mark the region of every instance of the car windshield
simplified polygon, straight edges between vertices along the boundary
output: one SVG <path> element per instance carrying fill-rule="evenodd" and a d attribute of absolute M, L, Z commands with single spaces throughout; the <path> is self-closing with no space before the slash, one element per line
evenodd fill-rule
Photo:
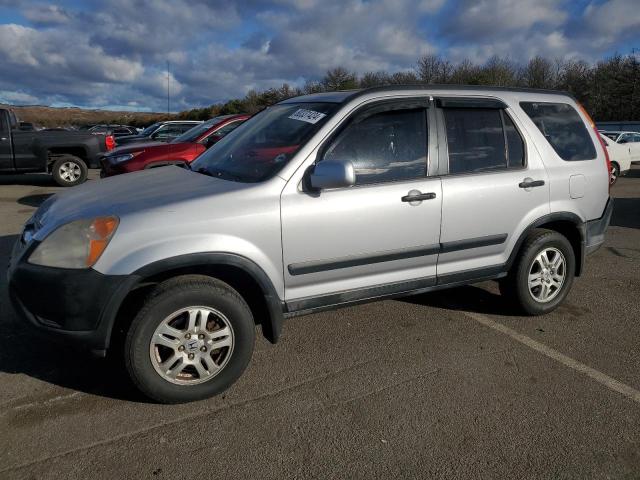
<path fill-rule="evenodd" d="M 228 116 L 224 116 L 220 117 L 215 117 L 201 124 L 198 124 L 181 135 L 172 140 L 172 143 L 180 143 L 184 142 L 189 143 L 194 142 L 204 133 L 212 127 L 217 124 L 224 120 Z"/>
<path fill-rule="evenodd" d="M 145 128 L 140 134 L 142 136 L 149 136 L 162 124 L 160 123 L 155 123 Z"/>
<path fill-rule="evenodd" d="M 243 182 L 261 182 L 271 177 L 281 170 L 314 133 L 324 124 L 337 109 L 340 104 L 330 103 L 286 103 L 270 107 L 257 114 L 230 133 L 204 153 L 191 165 L 193 171 L 229 180 Z"/>

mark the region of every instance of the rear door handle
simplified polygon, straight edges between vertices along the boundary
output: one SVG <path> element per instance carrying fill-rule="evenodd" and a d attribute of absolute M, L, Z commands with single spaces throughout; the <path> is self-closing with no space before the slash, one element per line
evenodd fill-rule
<path fill-rule="evenodd" d="M 401 197 L 401 201 L 410 203 L 415 202 L 420 202 L 424 200 L 428 200 L 436 198 L 436 193 L 431 192 L 427 193 L 422 193 L 417 190 L 411 190 L 406 196 Z"/>
<path fill-rule="evenodd" d="M 544 186 L 546 181 L 542 180 L 534 180 L 529 178 L 525 178 L 523 182 L 519 183 L 519 187 L 527 189 L 528 188 Z"/>

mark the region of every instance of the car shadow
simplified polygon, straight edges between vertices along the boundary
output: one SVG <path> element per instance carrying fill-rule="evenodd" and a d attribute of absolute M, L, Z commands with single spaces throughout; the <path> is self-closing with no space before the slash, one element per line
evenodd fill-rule
<path fill-rule="evenodd" d="M 148 402 L 131 384 L 122 362 L 113 358 L 102 359 L 93 357 L 90 353 L 56 340 L 34 329 L 21 320 L 11 306 L 6 275 L 6 270 L 13 245 L 17 239 L 18 235 L 0 236 L 0 264 L 2 268 L 0 272 L 0 372 L 11 374 L 22 374 L 61 387 L 100 396 L 135 402 Z"/>
<path fill-rule="evenodd" d="M 52 193 L 47 193 L 45 194 L 39 194 L 29 195 L 19 198 L 17 201 L 19 204 L 32 207 L 38 207 L 46 200 L 54 194 Z"/>
<path fill-rule="evenodd" d="M 614 206 L 610 225 L 614 226 L 639 229 L 640 229 L 640 198 L 627 198 L 615 197 L 613 205 Z"/>
<path fill-rule="evenodd" d="M 57 186 L 51 175 L 34 173 L 34 174 L 5 175 L 7 174 L 0 175 L 0 185 L 23 185 L 28 186 L 53 187 Z"/>
<path fill-rule="evenodd" d="M 624 178 L 640 178 L 640 168 L 634 168 L 632 167 L 624 176 Z"/>
<path fill-rule="evenodd" d="M 448 310 L 464 311 L 501 316 L 516 316 L 521 315 L 514 306 L 498 293 L 493 293 L 479 286 L 471 285 L 459 287 L 399 298 L 395 300 L 417 305 L 428 306 Z"/>

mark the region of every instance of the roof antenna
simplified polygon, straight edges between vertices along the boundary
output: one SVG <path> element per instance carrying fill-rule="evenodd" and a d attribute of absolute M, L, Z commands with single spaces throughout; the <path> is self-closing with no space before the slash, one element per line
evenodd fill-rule
<path fill-rule="evenodd" d="M 167 61 L 167 114 L 170 115 L 170 64 L 168 60 Z"/>

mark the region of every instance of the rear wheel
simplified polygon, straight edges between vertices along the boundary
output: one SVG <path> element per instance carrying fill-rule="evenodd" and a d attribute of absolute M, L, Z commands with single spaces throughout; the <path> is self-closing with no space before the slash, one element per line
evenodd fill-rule
<path fill-rule="evenodd" d="M 86 163 L 81 158 L 70 155 L 60 156 L 53 164 L 52 169 L 52 174 L 55 182 L 62 187 L 68 187 L 77 185 L 86 181 L 88 174 L 88 169 Z"/>
<path fill-rule="evenodd" d="M 501 293 L 514 302 L 520 310 L 529 315 L 540 315 L 554 310 L 564 299 L 568 293 L 573 282 L 575 269 L 575 257 L 572 246 L 566 238 L 558 232 L 542 229 L 536 229 L 526 240 L 508 276 L 500 282 Z"/>
<path fill-rule="evenodd" d="M 203 276 L 184 276 L 166 281 L 155 288 L 132 323 L 125 342 L 125 364 L 134 383 L 145 395 L 161 403 L 180 403 L 203 399 L 221 393 L 234 383 L 241 375 L 251 359 L 255 336 L 255 326 L 250 309 L 240 295 L 228 285 L 218 280 Z"/>

